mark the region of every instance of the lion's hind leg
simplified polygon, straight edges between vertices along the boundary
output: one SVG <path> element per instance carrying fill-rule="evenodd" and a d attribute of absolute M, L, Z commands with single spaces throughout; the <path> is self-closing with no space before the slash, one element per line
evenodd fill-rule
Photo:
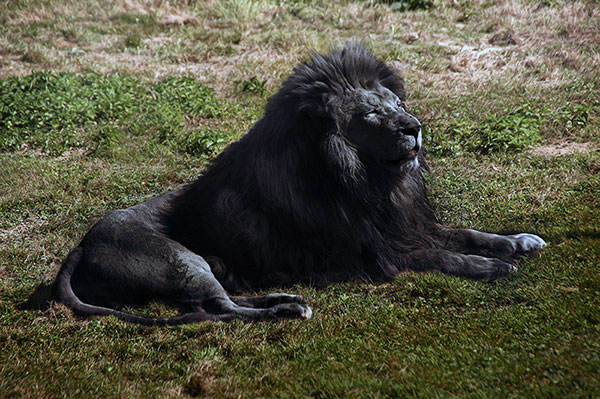
<path fill-rule="evenodd" d="M 203 258 L 189 251 L 185 251 L 179 255 L 178 273 L 183 273 L 181 280 L 185 285 L 182 294 L 178 298 L 179 305 L 190 309 L 194 312 L 205 311 L 215 320 L 225 320 L 240 319 L 257 321 L 262 320 L 270 320 L 286 318 L 311 318 L 312 310 L 304 300 L 298 296 L 285 294 L 274 294 L 252 297 L 230 297 L 211 271 L 210 267 Z"/>
<path fill-rule="evenodd" d="M 230 297 L 237 305 L 245 307 L 256 308 L 270 308 L 284 304 L 297 304 L 304 308 L 305 312 L 302 317 L 309 319 L 312 315 L 312 311 L 306 300 L 299 296 L 285 293 L 271 293 L 271 294 L 256 296 L 240 296 Z"/>
<path fill-rule="evenodd" d="M 293 302 L 276 303 L 270 306 L 259 297 L 257 302 L 252 301 L 253 297 L 237 297 L 235 301 L 226 296 L 220 296 L 203 302 L 202 308 L 211 315 L 215 320 L 230 320 L 238 318 L 245 320 L 257 321 L 293 318 L 302 318 L 309 319 L 312 315 L 312 311 L 309 305 L 305 303 Z M 264 307 L 258 307 L 257 304 L 264 305 Z"/>
<path fill-rule="evenodd" d="M 300 318 L 308 319 L 312 317 L 312 311 L 309 305 L 294 302 L 290 303 L 281 303 L 270 307 L 260 308 L 241 306 L 230 300 L 224 300 L 220 297 L 210 305 L 206 305 L 204 309 L 213 315 L 214 319 L 221 320 L 231 320 L 236 318 L 245 320 L 254 321 Z"/>

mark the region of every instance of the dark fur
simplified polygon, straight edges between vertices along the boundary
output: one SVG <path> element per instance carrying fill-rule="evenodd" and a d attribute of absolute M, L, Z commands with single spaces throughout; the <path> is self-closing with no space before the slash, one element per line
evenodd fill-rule
<path fill-rule="evenodd" d="M 517 269 L 502 260 L 541 248 L 545 242 L 533 234 L 503 236 L 440 226 L 429 202 L 419 160 L 422 164 L 420 123 L 403 109 L 405 94 L 402 82 L 392 69 L 359 46 L 352 44 L 327 54 L 313 56 L 310 63 L 301 64 L 268 103 L 263 118 L 240 140 L 230 145 L 196 181 L 176 191 L 126 210 L 115 211 L 96 224 L 66 259 L 54 285 L 57 298 L 82 315 L 111 314 L 128 321 L 146 324 L 176 324 L 209 319 L 310 317 L 310 308 L 301 298 L 281 293 L 263 297 L 229 297 L 223 288 L 231 292 L 297 283 L 322 284 L 347 280 L 388 281 L 404 270 L 435 271 L 474 278 L 493 279 L 513 272 Z M 150 319 L 112 309 L 121 305 L 142 303 L 153 300 L 161 300 L 179 307 L 185 313 L 172 319 Z"/>

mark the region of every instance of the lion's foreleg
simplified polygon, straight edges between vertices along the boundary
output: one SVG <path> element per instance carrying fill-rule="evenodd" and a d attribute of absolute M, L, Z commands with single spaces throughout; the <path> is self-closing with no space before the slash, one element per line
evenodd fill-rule
<path fill-rule="evenodd" d="M 442 227 L 439 232 L 441 237 L 441 241 L 446 249 L 462 253 L 503 258 L 513 258 L 543 248 L 546 244 L 544 240 L 538 236 L 533 234 L 525 233 L 510 235 L 502 235 L 483 232 L 471 229 L 455 229 Z"/>
<path fill-rule="evenodd" d="M 468 255 L 441 249 L 416 250 L 408 254 L 406 260 L 406 268 L 415 271 L 426 271 L 439 272 L 452 275 L 468 277 L 476 279 L 493 280 L 513 273 L 517 271 L 516 267 L 497 258 L 489 258 L 477 255 Z"/>

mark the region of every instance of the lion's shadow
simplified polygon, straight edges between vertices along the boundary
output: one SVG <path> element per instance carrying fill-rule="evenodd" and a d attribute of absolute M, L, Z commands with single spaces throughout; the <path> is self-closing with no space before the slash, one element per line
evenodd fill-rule
<path fill-rule="evenodd" d="M 49 309 L 53 298 L 52 287 L 52 283 L 42 283 L 35 289 L 26 301 L 18 305 L 17 308 L 21 310 L 40 310 L 45 311 Z"/>

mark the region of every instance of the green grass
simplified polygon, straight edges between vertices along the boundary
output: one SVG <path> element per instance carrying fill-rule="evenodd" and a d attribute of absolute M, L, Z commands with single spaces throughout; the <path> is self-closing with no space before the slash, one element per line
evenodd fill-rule
<path fill-rule="evenodd" d="M 0 83 L 0 128 L 3 132 L 0 142 L 0 151 L 14 151 L 24 147 L 55 155 L 78 148 L 90 151 L 107 150 L 121 140 L 124 134 L 137 135 L 143 134 L 160 143 L 171 143 L 199 155 L 208 152 L 214 155 L 217 146 L 225 141 L 223 135 L 213 130 L 185 127 L 200 119 L 212 119 L 229 117 L 231 107 L 226 101 L 217 99 L 212 89 L 189 77 L 170 76 L 153 85 L 144 85 L 133 77 L 116 74 L 106 76 L 91 72 L 79 74 L 41 72 L 10 78 Z"/>
<path fill-rule="evenodd" d="M 207 397 L 343 398 L 450 397 L 487 398 L 555 397 L 586 398 L 600 396 L 600 110 L 599 3 L 592 1 L 430 1 L 300 1 L 240 0 L 203 2 L 90 2 L 22 0 L 0 5 L 0 397 Z M 297 62 L 305 59 L 310 49 L 322 50 L 352 37 L 361 38 L 379 55 L 392 63 L 406 79 L 409 106 L 424 124 L 429 155 L 431 195 L 442 220 L 448 224 L 497 232 L 535 232 L 548 241 L 546 250 L 518 261 L 519 274 L 491 284 L 432 274 L 404 273 L 388 284 L 347 283 L 322 289 L 296 285 L 289 290 L 309 299 L 315 316 L 307 321 L 206 323 L 172 328 L 144 328 L 109 318 L 78 320 L 63 306 L 36 309 L 23 306 L 35 289 L 52 281 L 60 263 L 96 220 L 114 209 L 132 206 L 192 180 L 226 144 L 242 136 L 260 116 L 265 102 Z M 147 314 L 174 314 L 166 305 L 154 304 L 138 311 Z"/>
<path fill-rule="evenodd" d="M 452 121 L 446 130 L 431 140 L 431 152 L 445 154 L 468 154 L 475 153 L 512 152 L 527 149 L 540 142 L 539 132 L 541 115 L 533 106 L 523 105 L 506 111 L 500 115 L 492 115 L 480 123 L 475 124 L 462 120 Z"/>

